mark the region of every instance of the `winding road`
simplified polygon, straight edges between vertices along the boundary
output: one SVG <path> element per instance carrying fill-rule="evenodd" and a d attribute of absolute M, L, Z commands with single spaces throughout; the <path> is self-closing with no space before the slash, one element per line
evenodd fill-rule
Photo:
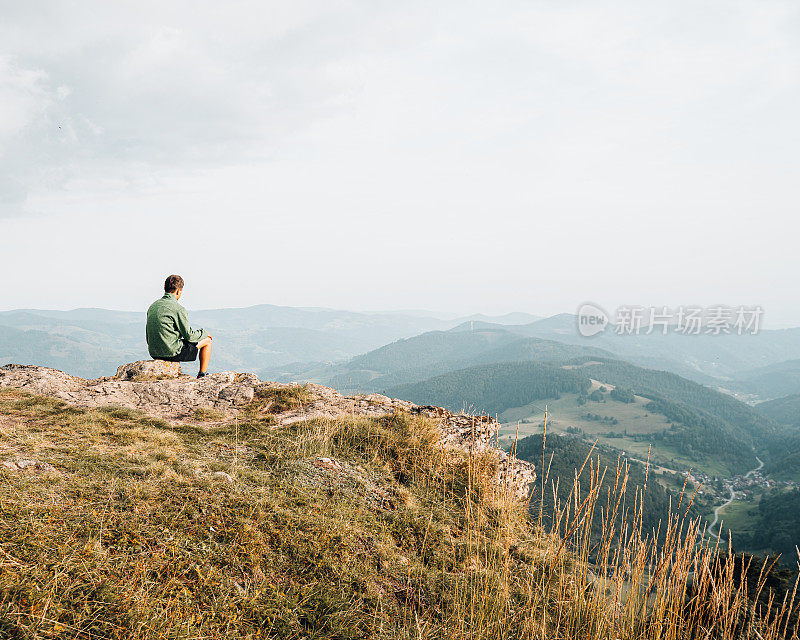
<path fill-rule="evenodd" d="M 734 501 L 735 497 L 735 493 L 731 485 L 727 485 L 730 492 L 730 496 L 728 500 L 714 509 L 714 519 L 709 527 L 708 531 L 710 534 L 716 536 L 719 540 L 721 532 L 713 533 L 714 528 L 720 520 L 719 512 Z M 756 460 L 759 462 L 759 466 L 751 470 L 745 474 L 745 478 L 760 470 L 764 465 L 762 460 L 756 456 Z"/>

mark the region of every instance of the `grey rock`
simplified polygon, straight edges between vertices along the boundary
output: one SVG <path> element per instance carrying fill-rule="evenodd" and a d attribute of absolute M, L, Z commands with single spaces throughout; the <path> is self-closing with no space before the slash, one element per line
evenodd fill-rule
<path fill-rule="evenodd" d="M 13 471 L 36 470 L 40 471 L 57 472 L 57 469 L 48 463 L 36 460 L 22 459 L 18 459 L 16 460 L 10 460 L 2 462 L 2 466 L 7 469 Z"/>
<path fill-rule="evenodd" d="M 179 378 L 182 374 L 181 368 L 179 363 L 156 360 L 150 360 L 148 361 L 139 361 L 122 365 L 118 368 L 114 379 L 127 380 L 154 379 L 152 380 Z"/>
<path fill-rule="evenodd" d="M 169 419 L 179 419 L 191 415 L 198 408 L 214 409 L 234 415 L 253 398 L 255 376 L 230 372 L 214 373 L 199 380 L 189 376 L 167 379 L 121 379 L 114 377 L 85 380 L 51 368 L 12 364 L 0 367 L 0 387 L 13 387 L 33 393 L 54 397 L 75 405 L 90 408 L 105 406 L 119 406 L 138 409 L 158 417 Z M 119 368 L 123 375 L 142 370 L 133 363 Z"/>

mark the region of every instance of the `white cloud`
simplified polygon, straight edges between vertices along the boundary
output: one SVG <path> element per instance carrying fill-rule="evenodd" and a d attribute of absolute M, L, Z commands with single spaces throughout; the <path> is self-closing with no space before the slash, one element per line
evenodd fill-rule
<path fill-rule="evenodd" d="M 31 161 L 21 156 L 21 141 L 35 129 L 41 126 L 42 119 L 46 119 L 54 99 L 48 87 L 48 77 L 44 70 L 22 67 L 9 55 L 1 55 L 0 60 L 0 217 L 17 213 L 26 197 L 29 186 L 26 168 Z"/>
<path fill-rule="evenodd" d="M 14 62 L 12 56 L 1 56 L 0 61 L 0 142 L 6 141 L 10 138 L 20 135 L 34 120 L 46 111 L 52 100 L 46 85 L 47 81 L 47 74 L 42 70 L 22 68 Z"/>

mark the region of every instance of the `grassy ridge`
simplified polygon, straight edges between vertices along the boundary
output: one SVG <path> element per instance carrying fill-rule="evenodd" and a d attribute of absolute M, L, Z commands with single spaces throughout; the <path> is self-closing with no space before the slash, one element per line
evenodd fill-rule
<path fill-rule="evenodd" d="M 126 410 L 81 411 L 50 400 L 3 392 L 4 450 L 23 449 L 28 456 L 45 457 L 61 471 L 44 475 L 0 473 L 0 549 L 6 560 L 0 578 L 0 637 L 97 637 L 120 638 L 193 637 L 360 638 L 378 634 L 398 638 L 413 631 L 416 612 L 425 609 L 428 629 L 476 624 L 464 608 L 478 589 L 491 591 L 502 576 L 468 570 L 505 552 L 509 571 L 518 572 L 543 543 L 524 531 L 523 509 L 486 492 L 489 461 L 448 461 L 434 445 L 439 434 L 429 422 L 404 418 L 311 423 L 274 434 L 265 415 L 244 424 L 175 427 Z M 316 457 L 337 455 L 341 470 L 314 466 Z M 499 543 L 508 536 L 515 540 L 513 558 Z M 510 587 L 508 604 L 491 602 L 503 608 L 513 604 L 518 588 Z M 228 473 L 235 481 L 216 480 L 213 473 Z"/>
<path fill-rule="evenodd" d="M 344 418 L 275 428 L 268 407 L 304 401 L 302 392 L 257 399 L 240 422 L 220 422 L 217 416 L 198 415 L 196 424 L 170 424 L 124 409 L 85 411 L 50 400 L 4 389 L 0 394 L 0 460 L 24 456 L 54 464 L 56 471 L 0 471 L 0 638 L 415 638 L 419 639 L 582 638 L 730 638 L 755 631 L 773 639 L 793 606 L 772 608 L 770 614 L 748 608 L 749 597 L 714 559 L 713 550 L 698 547 L 698 526 L 680 514 L 668 517 L 664 546 L 657 548 L 643 536 L 635 499 L 626 502 L 624 475 L 619 469 L 608 493 L 596 472 L 551 518 L 560 538 L 527 516 L 527 504 L 512 499 L 495 483 L 496 461 L 490 454 L 460 454 L 439 448 L 437 427 L 429 422 L 402 414 L 375 419 Z M 597 538 L 585 523 L 605 510 L 607 523 L 617 522 L 620 504 L 629 504 L 622 528 L 605 525 Z M 684 597 L 693 570 L 692 595 Z"/>

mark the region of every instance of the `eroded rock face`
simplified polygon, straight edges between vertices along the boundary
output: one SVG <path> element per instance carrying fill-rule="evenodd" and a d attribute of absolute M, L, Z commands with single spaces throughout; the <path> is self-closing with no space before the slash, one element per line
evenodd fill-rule
<path fill-rule="evenodd" d="M 0 387 L 10 387 L 57 398 L 81 407 L 120 406 L 140 410 L 163 419 L 179 421 L 193 415 L 197 409 L 212 409 L 220 413 L 224 419 L 231 419 L 253 400 L 257 393 L 291 387 L 296 385 L 260 381 L 254 374 L 229 372 L 213 373 L 201 379 L 181 375 L 179 364 L 156 361 L 141 361 L 120 366 L 115 377 L 87 380 L 71 376 L 58 370 L 34 366 L 13 364 L 0 367 Z M 440 407 L 422 406 L 377 394 L 345 396 L 328 387 L 308 383 L 306 397 L 301 406 L 274 415 L 276 425 L 286 425 L 305 420 L 325 418 L 333 419 L 345 415 L 376 417 L 401 412 L 424 416 L 436 422 L 441 428 L 441 445 L 466 451 L 494 450 L 499 460 L 498 479 L 521 497 L 527 496 L 528 485 L 536 479 L 534 464 L 515 459 L 492 445 L 499 426 L 496 420 L 487 416 L 474 416 L 452 413 Z"/>

